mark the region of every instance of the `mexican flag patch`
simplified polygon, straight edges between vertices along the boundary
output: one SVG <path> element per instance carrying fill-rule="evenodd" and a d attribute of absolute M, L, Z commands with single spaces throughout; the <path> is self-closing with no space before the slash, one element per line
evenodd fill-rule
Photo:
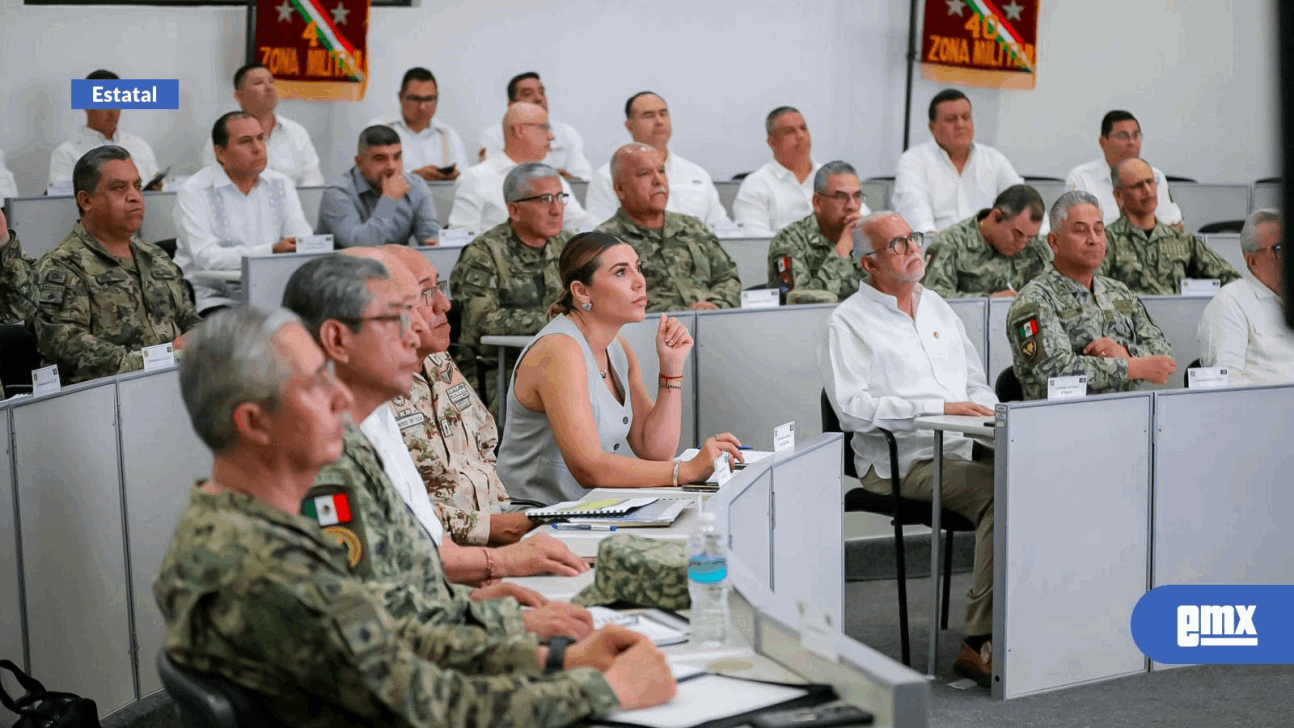
<path fill-rule="evenodd" d="M 328 526 L 348 522 L 352 519 L 347 496 L 343 493 L 328 495 L 305 499 L 302 504 L 302 514 L 316 519 L 321 526 Z"/>
<path fill-rule="evenodd" d="M 1018 333 L 1019 339 L 1024 340 L 1030 338 L 1038 333 L 1039 328 L 1036 318 L 1031 318 L 1019 325 Z"/>

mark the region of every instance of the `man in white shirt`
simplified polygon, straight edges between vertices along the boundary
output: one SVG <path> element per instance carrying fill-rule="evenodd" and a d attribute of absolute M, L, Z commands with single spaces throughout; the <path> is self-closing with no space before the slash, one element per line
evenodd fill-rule
<path fill-rule="evenodd" d="M 827 394 L 845 432 L 852 432 L 855 462 L 863 488 L 875 493 L 891 494 L 891 465 L 881 427 L 893 432 L 898 445 L 898 475 L 902 497 L 930 501 L 933 487 L 934 432 L 913 427 L 914 417 L 947 414 L 990 417 L 997 399 L 988 385 L 980 359 L 959 318 L 939 295 L 918 284 L 924 273 L 922 237 L 894 212 L 882 212 L 865 217 L 855 233 L 855 255 L 869 278 L 831 314 L 827 337 L 818 350 L 818 364 Z M 966 611 L 966 640 L 954 669 L 988 687 L 991 670 L 992 589 L 994 469 L 992 456 L 963 436 L 946 433 L 941 492 L 942 506 L 965 516 L 977 525 L 974 574 Z"/>
<path fill-rule="evenodd" d="M 783 105 L 771 111 L 766 118 L 767 142 L 773 153 L 773 159 L 746 177 L 740 186 L 733 204 L 733 216 L 748 235 L 761 237 L 773 235 L 788 225 L 812 213 L 813 178 L 819 167 L 811 158 L 812 140 L 804 118 L 797 109 Z"/>
<path fill-rule="evenodd" d="M 242 110 L 258 120 L 266 134 L 266 150 L 269 169 L 287 176 L 296 187 L 325 185 L 317 152 L 304 126 L 281 115 L 275 114 L 278 98 L 274 76 L 263 64 L 253 63 L 241 67 L 234 75 L 235 98 Z M 208 145 L 204 150 L 203 161 L 204 167 L 216 164 L 214 149 Z"/>
<path fill-rule="evenodd" d="M 208 275 L 212 272 L 240 272 L 243 256 L 295 252 L 297 238 L 314 232 L 305 219 L 295 187 L 289 178 L 266 168 L 266 134 L 255 116 L 239 111 L 223 114 L 213 126 L 212 139 L 218 163 L 204 168 L 180 186 L 173 215 L 178 238 L 175 260 L 193 286 L 197 309 L 203 316 L 219 308 L 238 304 L 241 285 Z"/>
<path fill-rule="evenodd" d="M 1142 134 L 1138 121 L 1129 111 L 1113 110 L 1104 115 L 1101 124 L 1101 134 L 1098 140 L 1103 157 L 1081 165 L 1071 170 L 1066 177 L 1066 189 L 1087 191 L 1098 199 L 1107 227 L 1120 217 L 1120 209 L 1115 199 L 1111 170 L 1121 162 L 1127 159 L 1140 157 Z M 1157 168 L 1152 168 L 1159 188 L 1164 192 L 1155 211 L 1155 216 L 1159 221 L 1179 228 L 1183 226 L 1182 210 L 1168 196 L 1168 182 L 1163 172 Z"/>
<path fill-rule="evenodd" d="M 582 137 L 571 125 L 554 119 L 551 123 L 552 138 L 550 147 L 544 159 L 531 161 L 541 161 L 557 169 L 564 179 L 591 180 L 593 170 L 584 153 Z M 545 88 L 537 72 L 525 72 L 512 78 L 507 85 L 508 104 L 529 103 L 539 106 L 548 113 L 548 105 Z M 481 134 L 479 156 L 482 161 L 497 156 L 504 151 L 506 130 L 488 124 Z"/>
<path fill-rule="evenodd" d="M 1270 384 L 1294 382 L 1294 335 L 1284 322 L 1282 262 L 1283 258 L 1283 224 L 1280 212 L 1264 208 L 1251 214 L 1242 229 L 1240 242 L 1251 277 L 1244 277 L 1224 286 L 1205 309 L 1197 328 L 1197 336 L 1201 349 L 1201 365 L 1208 367 L 1223 367 L 1228 370 L 1231 384 Z"/>
<path fill-rule="evenodd" d="M 447 227 L 483 232 L 509 219 L 503 195 L 503 182 L 508 172 L 520 163 L 545 161 L 553 135 L 546 110 L 535 104 L 519 102 L 509 106 L 502 123 L 505 140 L 503 151 L 468 169 L 458 179 Z M 574 232 L 590 230 L 597 223 L 578 202 L 566 180 L 561 179 L 562 191 L 567 194 L 563 228 Z"/>
<path fill-rule="evenodd" d="M 143 138 L 118 130 L 121 109 L 85 109 L 87 121 L 73 136 L 56 147 L 51 156 L 47 190 L 48 194 L 71 195 L 73 170 L 77 161 L 86 153 L 95 148 L 109 144 L 123 147 L 129 152 L 136 165 L 147 191 L 162 190 L 162 182 L 158 175 L 159 169 L 151 146 Z M 90 73 L 86 78 L 92 80 L 115 80 L 120 78 L 113 72 L 101 69 Z M 0 197 L 6 196 L 0 190 Z"/>
<path fill-rule="evenodd" d="M 1010 186 L 1025 182 L 1001 153 L 986 145 L 975 143 L 971 103 L 964 93 L 955 89 L 946 89 L 935 95 L 928 108 L 929 127 L 934 140 L 910 148 L 899 158 L 891 206 L 919 232 L 936 233 L 975 214 L 981 209 L 990 208 L 997 195 Z"/>
<path fill-rule="evenodd" d="M 626 119 L 625 126 L 634 141 L 652 146 L 665 155 L 666 172 L 669 182 L 669 201 L 665 210 L 697 217 L 712 229 L 717 224 L 728 219 L 710 175 L 701 167 L 668 150 L 667 146 L 672 136 L 672 122 L 666 102 L 652 91 L 644 91 L 631 96 L 625 106 Z M 595 220 L 604 221 L 614 215 L 621 204 L 614 190 L 609 161 L 597 170 L 587 189 L 585 208 Z"/>
<path fill-rule="evenodd" d="M 456 179 L 469 165 L 464 146 L 460 136 L 454 129 L 435 117 L 438 106 L 438 84 L 433 74 L 427 68 L 413 67 L 404 75 L 398 97 L 401 107 L 401 114 L 375 118 L 367 126 L 380 125 L 390 126 L 401 137 L 405 170 L 429 182 Z"/>

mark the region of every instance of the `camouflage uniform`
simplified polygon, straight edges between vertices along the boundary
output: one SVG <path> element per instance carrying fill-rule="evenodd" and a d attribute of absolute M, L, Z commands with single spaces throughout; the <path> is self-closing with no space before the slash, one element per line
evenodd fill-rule
<path fill-rule="evenodd" d="M 152 588 L 166 624 L 166 651 L 175 662 L 193 671 L 220 675 L 258 694 L 257 702 L 278 724 L 317 728 L 345 725 L 442 726 L 481 728 L 498 725 L 555 727 L 618 707 L 618 701 L 599 672 L 588 668 L 541 676 L 535 660 L 536 640 L 531 635 L 492 633 L 474 626 L 428 625 L 415 618 L 391 615 L 369 588 L 349 571 L 346 554 L 306 516 L 284 513 L 240 493 L 212 495 L 195 488 L 177 526 Z"/>
<path fill-rule="evenodd" d="M 783 228 L 771 239 L 768 256 L 768 283 L 778 282 L 784 291 L 820 290 L 834 295 L 834 302 L 842 301 L 857 291 L 860 282 L 864 276 L 861 267 L 853 257 L 841 257 L 835 253 L 835 242 L 828 239 L 822 234 L 815 214 L 811 213 L 806 217 Z"/>
<path fill-rule="evenodd" d="M 942 231 L 928 249 L 928 265 L 921 284 L 947 298 L 987 296 L 992 293 L 1007 289 L 1018 291 L 1030 281 L 1050 268 L 1053 254 L 1046 242 L 1037 235 L 1027 243 L 1025 248 L 1013 256 L 1005 256 L 987 242 L 979 230 L 978 223 L 988 215 L 990 210 L 985 210 Z"/>
<path fill-rule="evenodd" d="M 1046 398 L 1048 377 L 1086 375 L 1089 394 L 1136 390 L 1138 382 L 1128 379 L 1127 359 L 1082 355 L 1083 349 L 1093 341 L 1107 336 L 1127 348 L 1131 356 L 1173 355 L 1171 347 L 1138 298 L 1123 283 L 1097 275 L 1093 282 L 1094 293 L 1052 268 L 1026 285 L 1013 302 L 1007 314 L 1007 335 L 1012 349 L 1015 372 L 1021 383 L 1025 399 Z"/>
<path fill-rule="evenodd" d="M 1196 236 L 1157 221 L 1149 234 L 1135 225 L 1125 216 L 1106 227 L 1107 251 L 1105 259 L 1097 273 L 1118 280 L 1130 288 L 1134 293 L 1176 295 L 1180 293 L 1180 281 L 1185 278 L 1218 279 L 1225 285 L 1241 277 L 1234 268 Z"/>
<path fill-rule="evenodd" d="M 39 287 L 35 329 L 41 354 L 49 362 L 58 365 L 61 379 L 66 384 L 142 369 L 142 347 L 169 343 L 200 322 L 184 283 L 181 271 L 161 249 L 134 236 L 130 243 L 132 258 L 113 257 L 78 221 L 70 235 L 38 262 L 36 268 Z"/>
<path fill-rule="evenodd" d="M 525 629 L 518 602 L 511 598 L 472 602 L 469 588 L 447 582 L 436 544 L 389 481 L 376 451 L 357 427 L 347 426 L 340 458 L 320 471 L 302 506 L 307 514 L 316 498 L 335 496 L 346 504 L 345 512 L 338 507 L 331 518 L 320 512 L 318 518 L 323 530 L 345 546 L 353 573 L 380 597 L 387 611 L 397 619 L 412 617 L 424 624 L 476 624 L 495 634 L 521 634 Z"/>
<path fill-rule="evenodd" d="M 713 233 L 698 218 L 666 211 L 664 227 L 656 229 L 643 228 L 629 220 L 622 209 L 618 209 L 615 215 L 598 227 L 598 231 L 615 234 L 634 247 L 643 265 L 648 298 L 648 312 L 683 311 L 695 302 L 708 301 L 722 308 L 737 307 L 740 302 L 741 284 L 736 267 Z"/>
<path fill-rule="evenodd" d="M 465 380 L 447 353 L 432 353 L 423 363 L 423 372 L 414 374 L 411 394 L 393 399 L 392 409 L 404 440 L 423 480 L 439 519 L 455 542 L 464 545 L 483 545 L 489 542 L 491 513 L 500 513 L 510 499 L 495 470 L 498 436 L 495 422 L 473 389 Z"/>
<path fill-rule="evenodd" d="M 0 247 L 0 323 L 15 323 L 25 321 L 34 314 L 37 295 L 37 286 L 33 261 L 25 255 L 16 232 L 9 230 L 9 241 Z"/>
<path fill-rule="evenodd" d="M 543 248 L 536 249 L 525 244 L 516 236 L 507 221 L 481 234 L 464 248 L 450 275 L 452 297 L 464 305 L 460 340 L 461 347 L 457 362 L 465 377 L 472 381 L 478 378 L 475 354 L 482 355 L 487 399 L 491 408 L 495 407 L 497 383 L 497 347 L 480 347 L 480 337 L 488 335 L 530 335 L 540 330 L 548 322 L 547 309 L 563 292 L 558 266 L 560 254 L 571 234 L 565 230 L 550 239 Z"/>

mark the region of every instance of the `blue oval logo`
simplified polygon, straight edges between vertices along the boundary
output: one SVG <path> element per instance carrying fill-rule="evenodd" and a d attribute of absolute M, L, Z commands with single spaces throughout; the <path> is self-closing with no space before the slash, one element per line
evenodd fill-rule
<path fill-rule="evenodd" d="M 1164 664 L 1285 664 L 1294 656 L 1294 631 L 1287 623 L 1286 615 L 1294 614 L 1294 585 L 1168 585 L 1155 588 L 1143 595 L 1134 608 L 1131 619 L 1132 634 L 1137 647 L 1148 657 Z"/>

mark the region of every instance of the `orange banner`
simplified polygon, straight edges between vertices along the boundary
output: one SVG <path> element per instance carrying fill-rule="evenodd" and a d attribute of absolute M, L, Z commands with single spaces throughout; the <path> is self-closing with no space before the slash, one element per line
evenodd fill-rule
<path fill-rule="evenodd" d="M 1007 4 L 990 0 L 926 0 L 921 57 L 923 77 L 937 82 L 958 85 L 998 88 L 1031 89 L 1035 86 L 1037 71 L 1037 25 L 1040 0 L 1012 0 Z"/>
<path fill-rule="evenodd" d="M 369 0 L 269 0 L 258 0 L 256 12 L 256 60 L 267 66 L 275 77 L 280 97 L 310 100 L 362 100 L 367 84 L 367 59 L 366 44 Z"/>

